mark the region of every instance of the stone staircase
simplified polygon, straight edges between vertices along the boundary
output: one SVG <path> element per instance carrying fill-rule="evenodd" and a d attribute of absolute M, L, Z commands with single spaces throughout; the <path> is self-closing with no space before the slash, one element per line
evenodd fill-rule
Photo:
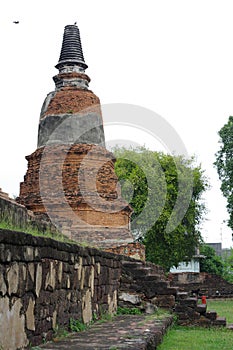
<path fill-rule="evenodd" d="M 123 260 L 122 263 L 122 273 L 120 281 L 120 295 L 127 293 L 134 295 L 138 295 L 141 301 L 151 303 L 156 306 L 172 309 L 175 305 L 175 299 L 178 289 L 177 287 L 171 287 L 169 282 L 166 278 L 164 274 L 164 270 L 159 266 L 151 263 L 139 261 Z M 122 305 L 124 304 L 124 300 L 119 300 L 119 304 Z M 125 299 L 125 306 L 127 305 L 127 301 Z"/>
<path fill-rule="evenodd" d="M 226 326 L 226 317 L 219 317 L 215 311 L 207 311 L 207 304 L 200 304 L 197 297 L 190 297 L 188 292 L 180 292 L 179 287 L 171 286 L 169 281 L 165 276 L 163 268 L 157 265 L 147 262 L 132 260 L 121 260 L 122 270 L 120 281 L 120 287 L 118 301 L 119 306 L 126 307 L 138 306 L 145 309 L 146 312 L 153 312 L 153 308 L 157 307 L 166 308 L 174 311 L 177 316 L 177 322 L 179 325 L 188 326 L 192 325 L 205 327 L 214 326 Z M 154 306 L 151 309 L 150 305 Z"/>
<path fill-rule="evenodd" d="M 215 311 L 207 311 L 207 304 L 198 304 L 198 297 L 189 297 L 189 294 L 186 292 L 178 292 L 176 296 L 176 304 L 174 310 L 178 318 L 177 323 L 184 326 L 190 325 L 201 326 L 219 326 L 226 327 L 226 317 L 219 317 Z"/>

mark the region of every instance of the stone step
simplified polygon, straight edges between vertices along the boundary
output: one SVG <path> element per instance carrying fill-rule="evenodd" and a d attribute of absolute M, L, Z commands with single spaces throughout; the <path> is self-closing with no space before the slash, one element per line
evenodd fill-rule
<path fill-rule="evenodd" d="M 233 330 L 233 323 L 229 324 L 228 323 L 226 327 L 228 328 L 226 329 Z"/>
<path fill-rule="evenodd" d="M 128 261 L 124 260 L 120 263 L 122 263 L 123 267 L 133 269 L 141 267 L 143 267 L 143 264 L 141 262 L 135 261 L 136 262 L 132 261 Z"/>
<path fill-rule="evenodd" d="M 194 308 L 197 307 L 197 298 L 192 298 L 188 297 L 190 298 L 182 299 L 180 300 L 179 303 L 182 307 L 182 305 L 192 307 Z"/>
<path fill-rule="evenodd" d="M 200 313 L 202 315 L 206 313 L 207 305 L 205 304 L 198 304 L 196 308 L 196 311 Z"/>
<path fill-rule="evenodd" d="M 130 273 L 137 278 L 144 277 L 145 277 L 152 273 L 151 269 L 148 267 L 141 267 L 139 268 L 134 268 L 133 270 L 131 269 Z"/>
<path fill-rule="evenodd" d="M 169 282 L 167 281 L 156 281 L 152 280 L 152 281 L 147 280 L 149 281 L 144 280 L 144 281 L 137 280 L 129 285 L 129 291 L 134 291 L 138 293 L 143 293 L 145 294 L 147 298 L 151 298 L 157 295 L 176 295 L 177 291 L 177 289 L 173 287 L 170 287 Z"/>
<path fill-rule="evenodd" d="M 164 289 L 165 290 L 168 288 L 170 288 L 170 284 L 169 281 L 165 281 L 157 280 L 159 281 L 149 280 L 145 280 L 144 286 L 146 287 L 148 286 L 150 288 L 154 288 L 156 290 Z"/>
<path fill-rule="evenodd" d="M 133 273 L 135 269 L 145 269 L 148 271 L 150 271 L 150 274 L 157 274 L 164 278 L 164 270 L 159 266 L 147 263 L 146 265 L 139 261 L 131 261 L 123 260 L 122 263 L 123 268 L 127 270 L 128 269 Z"/>
<path fill-rule="evenodd" d="M 224 317 L 217 317 L 215 321 L 213 321 L 213 325 L 217 326 L 221 326 L 225 327 L 226 325 L 226 318 Z"/>
<path fill-rule="evenodd" d="M 217 312 L 213 310 L 209 311 L 206 312 L 206 317 L 211 320 L 214 321 L 216 320 L 217 316 Z"/>
<path fill-rule="evenodd" d="M 185 299 L 187 299 L 189 295 L 188 292 L 177 292 L 177 301 Z"/>
<path fill-rule="evenodd" d="M 172 295 L 176 296 L 177 294 L 178 289 L 179 291 L 179 287 L 167 287 L 166 289 L 162 290 L 160 290 L 158 294 L 165 295 Z"/>
<path fill-rule="evenodd" d="M 205 327 L 210 327 L 211 325 L 211 320 L 207 318 L 203 315 L 201 315 L 199 319 L 200 320 L 196 320 L 195 323 L 196 326 Z"/>
<path fill-rule="evenodd" d="M 137 276 L 137 279 L 141 281 L 145 281 L 145 283 L 148 281 L 156 281 L 154 282 L 158 281 L 161 281 L 161 277 L 159 275 L 155 274 L 151 274 L 147 275 Z"/>
<path fill-rule="evenodd" d="M 164 276 L 164 271 L 162 267 L 157 265 L 155 265 L 151 263 L 152 264 L 147 263 L 147 266 L 150 267 L 154 274 L 158 274 L 162 276 Z"/>

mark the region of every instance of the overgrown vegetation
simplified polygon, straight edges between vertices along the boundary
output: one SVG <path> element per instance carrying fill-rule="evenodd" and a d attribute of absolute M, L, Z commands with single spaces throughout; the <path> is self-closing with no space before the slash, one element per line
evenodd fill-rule
<path fill-rule="evenodd" d="M 15 225 L 13 224 L 9 221 L 5 220 L 1 220 L 0 223 L 0 229 L 9 229 L 7 230 L 22 232 L 30 234 L 34 236 L 38 236 L 47 238 L 51 238 L 58 241 L 67 243 L 78 244 L 77 242 L 70 239 L 64 235 L 58 232 L 54 233 L 53 233 L 49 231 L 42 232 L 38 229 L 29 224 L 23 228 Z"/>

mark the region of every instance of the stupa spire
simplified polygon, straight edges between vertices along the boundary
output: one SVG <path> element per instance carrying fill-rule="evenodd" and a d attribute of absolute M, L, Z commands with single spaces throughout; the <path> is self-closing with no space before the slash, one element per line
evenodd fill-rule
<path fill-rule="evenodd" d="M 110 247 L 128 243 L 134 241 L 130 231 L 129 222 L 132 209 L 121 197 L 117 177 L 114 171 L 114 157 L 105 147 L 105 141 L 100 99 L 87 87 L 90 79 L 84 72 L 87 67 L 83 55 L 79 31 L 77 25 L 69 25 L 65 27 L 59 63 L 55 66 L 59 71 L 57 75 L 53 77 L 56 89 L 48 94 L 42 106 L 38 132 L 38 145 L 37 150 L 27 157 L 28 163 L 28 169 L 20 188 L 19 202 L 38 215 L 43 215 L 44 220 L 50 220 L 62 233 L 79 242 L 87 242 L 91 245 L 102 247 Z"/>
<path fill-rule="evenodd" d="M 61 69 L 65 66 L 74 66 L 78 68 L 79 67 L 82 71 L 86 69 L 88 67 L 84 60 L 84 57 L 82 48 L 80 35 L 79 28 L 75 24 L 73 25 L 69 25 L 65 26 L 62 45 L 59 61 L 57 65 L 55 67 L 60 70 Z"/>

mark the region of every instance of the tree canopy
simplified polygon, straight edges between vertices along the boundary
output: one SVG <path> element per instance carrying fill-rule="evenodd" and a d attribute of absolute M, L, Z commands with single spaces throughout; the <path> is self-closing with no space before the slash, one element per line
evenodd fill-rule
<path fill-rule="evenodd" d="M 233 283 L 233 249 L 231 249 L 222 254 L 222 256 L 218 256 L 213 248 L 211 247 L 207 244 L 201 244 L 200 247 L 200 253 L 204 255 L 206 259 L 201 259 L 200 264 L 200 271 L 218 275 L 225 279 L 226 280 L 231 283 Z"/>
<path fill-rule="evenodd" d="M 162 266 L 168 271 L 172 266 L 176 266 L 182 261 L 188 261 L 195 252 L 195 249 L 201 240 L 201 235 L 199 229 L 199 225 L 202 220 L 205 209 L 205 207 L 201 199 L 203 193 L 208 186 L 206 179 L 200 166 L 194 165 L 194 158 L 186 159 L 182 156 L 176 156 L 148 150 L 144 148 L 129 149 L 121 148 L 117 148 L 113 151 L 117 159 L 115 166 L 116 173 L 122 185 L 122 191 L 123 195 L 129 202 L 133 208 L 134 212 L 131 218 L 131 223 L 132 231 L 137 239 L 146 245 L 146 259 Z"/>
<path fill-rule="evenodd" d="M 201 259 L 200 264 L 200 271 L 202 272 L 206 272 L 223 276 L 224 270 L 224 266 L 223 259 L 217 255 L 214 249 L 206 244 L 202 244 L 200 247 L 200 253 L 204 255 L 206 257 L 203 259 Z"/>
<path fill-rule="evenodd" d="M 227 123 L 222 127 L 218 133 L 220 137 L 220 148 L 216 155 L 216 160 L 214 164 L 216 166 L 219 177 L 222 183 L 221 186 L 221 190 L 223 194 L 227 200 L 227 208 L 229 215 L 228 226 L 233 230 L 233 117 L 230 116 Z"/>

